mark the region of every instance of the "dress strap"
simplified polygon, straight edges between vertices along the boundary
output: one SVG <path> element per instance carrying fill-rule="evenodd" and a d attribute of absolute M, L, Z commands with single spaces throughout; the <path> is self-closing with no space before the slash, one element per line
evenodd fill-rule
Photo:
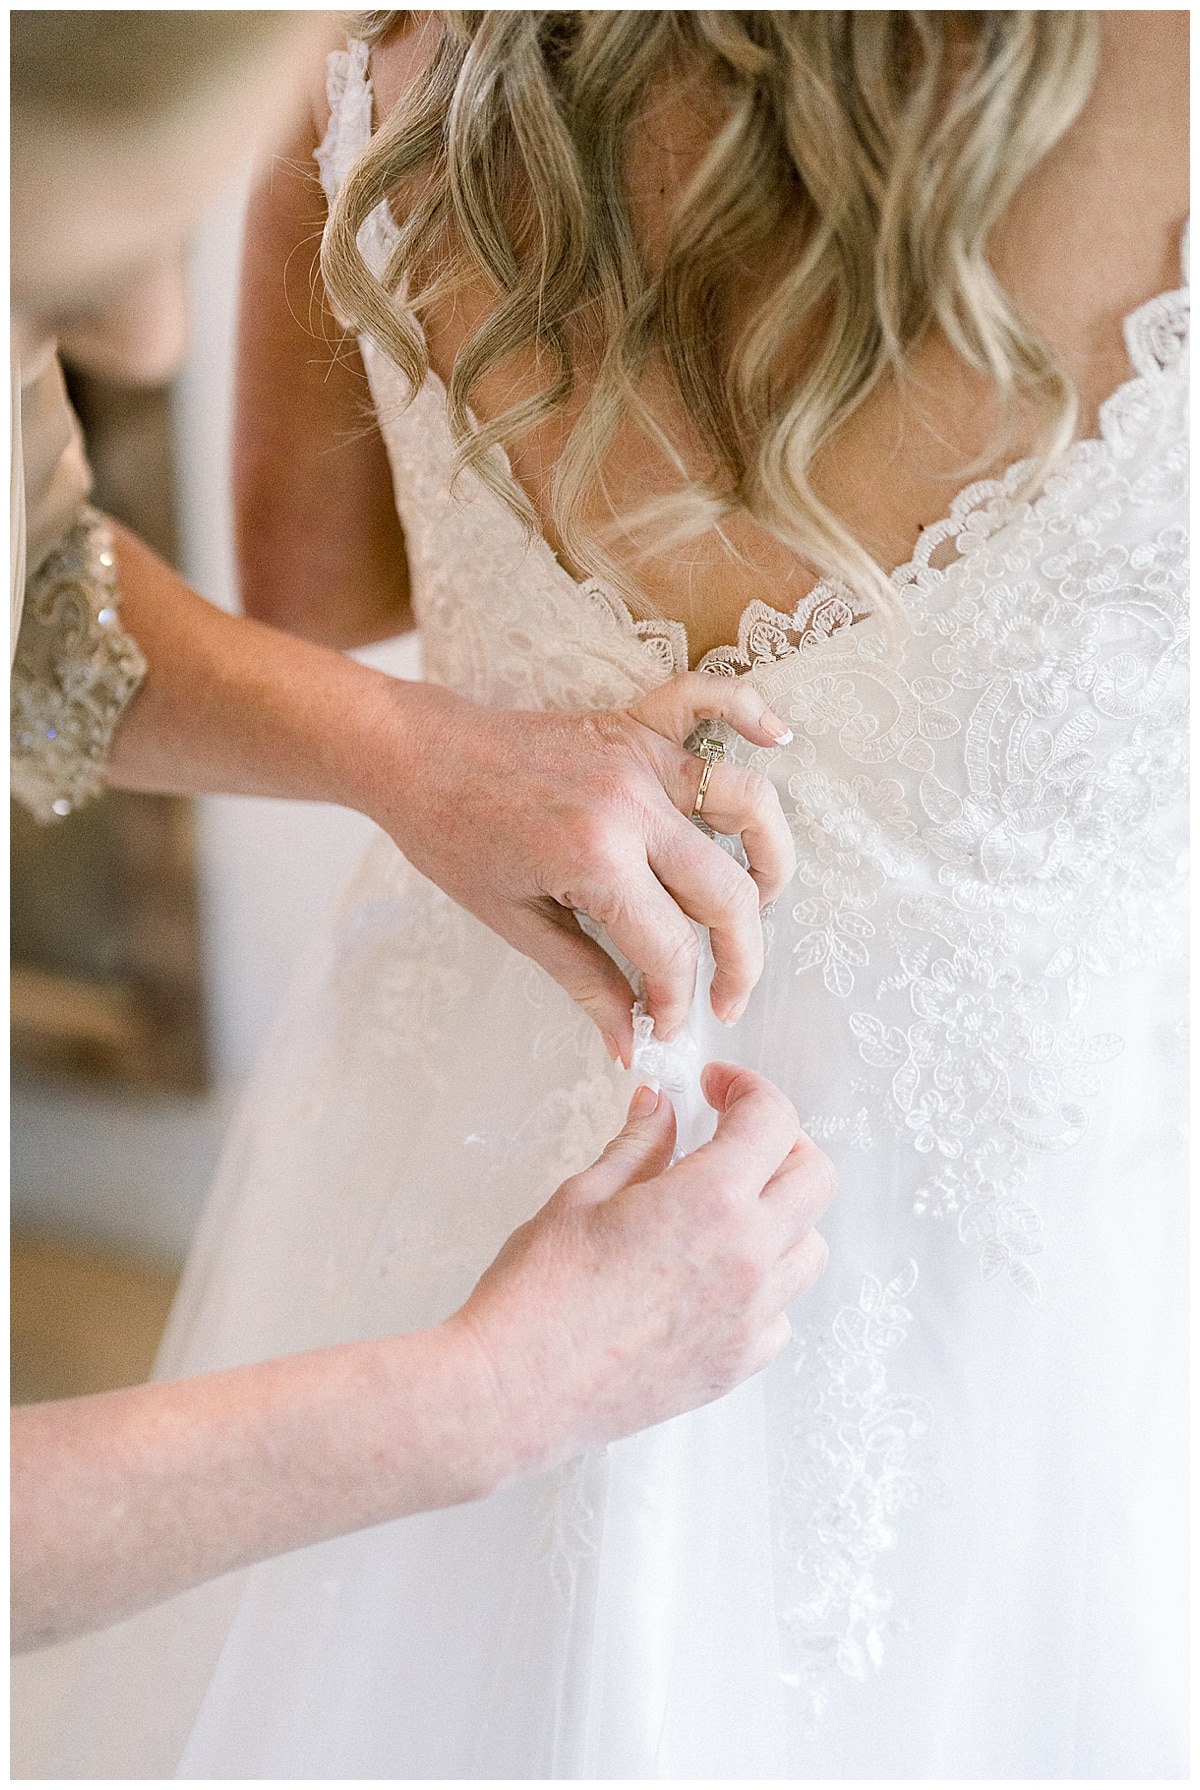
<path fill-rule="evenodd" d="M 1190 219 L 1181 233 L 1180 254 L 1182 283 L 1178 290 L 1163 293 L 1139 307 L 1124 320 L 1124 331 L 1129 357 L 1139 377 L 1153 379 L 1165 374 L 1187 375 L 1190 321 L 1189 247 Z"/>
<path fill-rule="evenodd" d="M 369 45 L 361 40 L 349 38 L 346 51 L 333 51 L 327 58 L 326 90 L 330 108 L 329 122 L 323 141 L 315 152 L 325 196 L 332 205 L 354 163 L 368 146 L 372 133 L 373 94 L 369 76 Z"/>

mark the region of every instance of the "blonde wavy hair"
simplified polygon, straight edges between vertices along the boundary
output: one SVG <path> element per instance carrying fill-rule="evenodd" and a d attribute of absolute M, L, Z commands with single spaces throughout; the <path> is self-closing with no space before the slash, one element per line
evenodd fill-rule
<path fill-rule="evenodd" d="M 1030 400 L 1043 422 L 1036 461 L 1042 472 L 1075 433 L 1077 393 L 1056 356 L 1020 316 L 987 262 L 987 236 L 1019 185 L 1077 117 L 1095 76 L 1097 17 L 1085 11 L 892 12 L 854 11 L 445 12 L 442 37 L 421 78 L 382 125 L 342 188 L 325 230 L 321 267 L 330 297 L 351 326 L 373 338 L 416 391 L 430 365 L 420 320 L 462 282 L 484 280 L 494 302 L 454 358 L 448 408 L 460 458 L 534 531 L 534 511 L 497 451 L 563 409 L 574 392 L 580 324 L 600 346 L 598 373 L 555 469 L 550 512 L 565 553 L 579 568 L 610 580 L 645 614 L 647 605 L 611 552 L 615 530 L 682 542 L 741 509 L 818 571 L 842 579 L 893 625 L 897 597 L 884 571 L 815 493 L 809 477 L 816 456 L 885 376 L 903 376 L 920 341 L 938 325 L 963 360 L 988 378 L 1005 407 Z M 658 83 L 697 67 L 712 76 L 724 118 L 674 206 L 661 272 L 651 272 L 634 237 L 624 165 L 630 135 Z M 647 430 L 678 472 L 679 486 L 599 530 L 585 520 L 617 429 L 630 417 Z M 529 348 L 549 373 L 542 390 L 484 423 L 473 419 L 471 399 L 485 375 Z M 645 394 L 649 372 L 666 373 L 719 473 L 698 482 Z M 398 242 L 379 278 L 356 247 L 360 225 L 386 200 L 400 221 Z M 775 269 L 751 318 L 733 329 L 724 298 L 747 269 Z M 404 15 L 378 12 L 359 19 L 357 31 L 376 42 Z"/>

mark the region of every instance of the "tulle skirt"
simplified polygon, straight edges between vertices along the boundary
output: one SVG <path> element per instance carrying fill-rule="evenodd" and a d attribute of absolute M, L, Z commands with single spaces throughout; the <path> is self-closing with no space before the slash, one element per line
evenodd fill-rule
<path fill-rule="evenodd" d="M 913 1147 L 865 1115 L 828 1117 L 862 1062 L 835 1018 L 802 1001 L 790 962 L 772 957 L 744 1020 L 727 1032 L 696 1003 L 696 1057 L 741 1060 L 776 1079 L 838 1159 L 842 1191 L 824 1223 L 832 1265 L 792 1312 L 796 1340 L 772 1368 L 724 1399 L 481 1502 L 388 1524 L 270 1561 L 179 1597 L 88 1642 L 46 1766 L 63 1777 L 1146 1777 L 1186 1775 L 1184 1196 L 1180 1085 L 1163 1071 L 1156 977 L 1105 990 L 1126 1040 L 1114 1091 L 1081 1146 L 1034 1168 L 1034 1191 L 1055 1214 L 1036 1304 L 1003 1277 L 984 1279 L 954 1226 L 913 1208 Z M 437 1322 L 460 1304 L 505 1237 L 619 1128 L 633 1080 L 611 1066 L 589 1024 L 548 978 L 430 886 L 381 838 L 370 850 L 299 976 L 232 1133 L 156 1371 L 165 1378 Z"/>

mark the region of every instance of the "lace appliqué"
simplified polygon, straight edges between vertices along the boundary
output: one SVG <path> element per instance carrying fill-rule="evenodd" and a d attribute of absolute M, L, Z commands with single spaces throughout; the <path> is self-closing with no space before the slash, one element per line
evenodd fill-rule
<path fill-rule="evenodd" d="M 627 604 L 601 580 L 592 577 L 578 587 L 585 602 L 594 608 L 602 609 L 607 619 L 614 621 L 621 634 L 638 643 L 658 673 L 654 681 L 665 681 L 687 670 L 689 665 L 689 648 L 686 630 L 682 623 L 664 618 L 635 619 Z"/>
<path fill-rule="evenodd" d="M 446 894 L 417 873 L 396 852 L 390 888 L 366 903 L 356 896 L 363 871 L 343 894 L 332 977 L 340 1031 L 338 1046 L 340 1053 L 414 1065 L 437 1086 L 441 1073 L 434 1043 L 470 992 L 469 951 L 478 922 Z"/>
<path fill-rule="evenodd" d="M 841 1308 L 828 1335 L 811 1329 L 800 1338 L 795 1359 L 790 1432 L 783 1451 L 780 1499 L 784 1518 L 779 1540 L 787 1565 L 780 1615 L 785 1652 L 784 1681 L 797 1688 L 812 1722 L 825 1708 L 836 1671 L 860 1681 L 881 1665 L 886 1637 L 904 1627 L 891 1613 L 892 1594 L 877 1584 L 874 1569 L 879 1556 L 896 1545 L 895 1517 L 924 1503 L 941 1488 L 928 1458 L 933 1416 L 925 1401 L 888 1391 L 887 1358 L 907 1337 L 912 1319 L 904 1301 L 918 1282 L 915 1262 L 885 1285 L 872 1275 L 864 1277 L 857 1303 Z"/>
<path fill-rule="evenodd" d="M 555 1592 L 566 1606 L 574 1604 L 580 1569 L 600 1553 L 597 1504 L 603 1499 L 608 1452 L 602 1448 L 563 1464 L 547 1476 L 537 1513 L 541 1536 L 535 1558 L 546 1563 Z"/>
<path fill-rule="evenodd" d="M 737 644 L 714 647 L 702 657 L 696 669 L 712 675 L 735 676 L 760 669 L 819 646 L 844 629 L 866 619 L 866 612 L 844 584 L 824 577 L 789 615 L 757 600 L 750 603 L 740 617 Z"/>
<path fill-rule="evenodd" d="M 887 966 L 870 1007 L 846 1014 L 862 1060 L 889 1076 L 872 1091 L 895 1132 L 936 1164 L 910 1195 L 915 1213 L 953 1224 L 987 1280 L 1003 1278 L 1032 1304 L 1041 1292 L 1030 1260 L 1043 1250 L 1043 1220 L 1026 1196 L 1035 1157 L 1077 1146 L 1122 1038 L 1083 1025 L 1095 980 L 1168 961 L 1182 950 L 1183 839 L 1178 824 L 1186 789 L 1187 542 L 1185 529 L 1169 519 L 1185 488 L 1186 292 L 1155 299 L 1126 322 L 1134 377 L 1101 407 L 1101 439 L 1077 443 L 1038 496 L 1025 497 L 1028 462 L 963 492 L 895 578 L 912 618 L 912 636 L 896 660 L 873 634 L 833 641 L 790 687 L 795 743 L 777 758 L 797 845 L 802 896 L 792 909 L 795 972 L 819 975 L 832 997 L 862 996 L 865 972 Z"/>
<path fill-rule="evenodd" d="M 145 675 L 146 662 L 135 642 L 118 624 L 118 588 L 113 537 L 105 517 L 87 505 L 76 524 L 29 581 L 11 683 L 11 783 L 13 792 L 42 823 L 63 817 L 102 791 L 104 767 L 115 729 Z"/>

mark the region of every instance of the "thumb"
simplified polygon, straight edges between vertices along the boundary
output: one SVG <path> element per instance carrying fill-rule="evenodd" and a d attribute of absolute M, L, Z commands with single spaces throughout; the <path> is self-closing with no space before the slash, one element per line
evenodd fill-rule
<path fill-rule="evenodd" d="M 568 1183 L 570 1203 L 574 1205 L 595 1205 L 610 1198 L 625 1188 L 657 1176 L 669 1166 L 675 1142 L 676 1128 L 672 1103 L 665 1094 L 644 1085 L 637 1089 L 631 1101 L 624 1127 L 608 1145 L 598 1160 Z"/>

